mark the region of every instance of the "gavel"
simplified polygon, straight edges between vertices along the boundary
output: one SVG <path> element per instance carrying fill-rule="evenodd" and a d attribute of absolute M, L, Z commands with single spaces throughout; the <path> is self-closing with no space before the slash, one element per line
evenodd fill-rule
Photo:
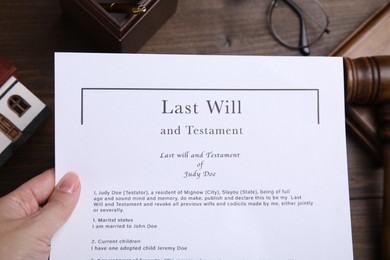
<path fill-rule="evenodd" d="M 382 251 L 382 259 L 390 259 L 390 56 L 376 56 L 372 57 L 364 57 L 355 59 L 343 58 L 345 79 L 345 99 L 347 105 L 354 104 L 373 105 L 377 108 L 379 140 L 381 140 L 382 152 L 382 157 L 384 172 L 383 216 Z"/>

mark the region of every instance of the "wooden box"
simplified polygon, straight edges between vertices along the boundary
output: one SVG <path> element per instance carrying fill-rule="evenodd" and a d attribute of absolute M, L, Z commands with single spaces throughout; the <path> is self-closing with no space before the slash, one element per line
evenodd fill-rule
<path fill-rule="evenodd" d="M 175 12 L 178 0 L 142 0 L 138 1 L 132 0 L 59 0 L 63 10 L 67 15 L 71 17 L 74 22 L 81 27 L 99 43 L 109 51 L 118 52 L 137 52 L 153 35 Z M 138 14 L 134 14 L 116 13 L 107 11 L 99 4 L 104 3 L 114 3 L 134 3 L 146 7 L 146 12 Z"/>

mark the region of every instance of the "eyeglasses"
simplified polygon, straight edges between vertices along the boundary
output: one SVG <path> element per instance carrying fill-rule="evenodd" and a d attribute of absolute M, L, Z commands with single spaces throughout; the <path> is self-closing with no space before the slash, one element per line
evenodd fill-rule
<path fill-rule="evenodd" d="M 268 28 L 272 36 L 281 44 L 289 49 L 298 50 L 304 55 L 310 55 L 310 47 L 317 42 L 325 33 L 329 33 L 329 19 L 322 5 L 316 0 L 307 1 L 299 0 L 273 0 L 268 11 L 267 22 Z"/>

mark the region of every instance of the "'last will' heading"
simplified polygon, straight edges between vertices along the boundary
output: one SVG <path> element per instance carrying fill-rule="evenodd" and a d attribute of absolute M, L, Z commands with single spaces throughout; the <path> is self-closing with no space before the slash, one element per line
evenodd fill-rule
<path fill-rule="evenodd" d="M 206 100 L 205 104 L 210 114 L 241 114 L 241 100 L 222 100 L 218 101 Z M 162 114 L 199 114 L 199 106 L 197 103 L 191 104 L 177 104 L 171 105 L 168 100 L 162 100 Z"/>

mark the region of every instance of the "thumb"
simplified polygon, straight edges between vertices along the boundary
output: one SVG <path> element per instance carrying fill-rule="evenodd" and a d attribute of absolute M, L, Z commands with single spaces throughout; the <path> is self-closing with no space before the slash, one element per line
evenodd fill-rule
<path fill-rule="evenodd" d="M 57 230 L 64 224 L 69 217 L 73 211 L 78 201 L 80 194 L 80 181 L 78 176 L 74 173 L 70 172 L 65 175 L 56 186 L 47 203 L 39 212 L 39 222 L 45 227 L 46 231 L 51 238 Z"/>

